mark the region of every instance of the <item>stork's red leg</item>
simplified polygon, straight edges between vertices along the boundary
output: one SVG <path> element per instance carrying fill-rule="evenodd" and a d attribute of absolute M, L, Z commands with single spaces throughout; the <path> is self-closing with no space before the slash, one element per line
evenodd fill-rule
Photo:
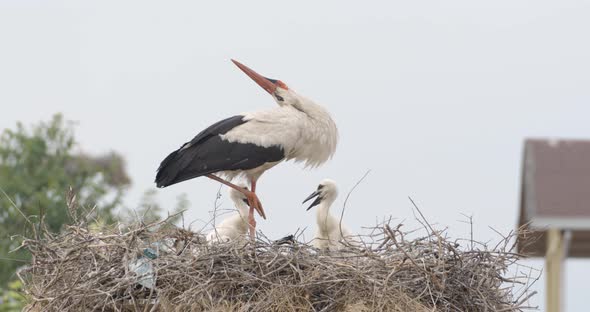
<path fill-rule="evenodd" d="M 256 191 L 257 180 L 251 180 L 251 190 L 254 194 Z M 262 203 L 261 205 L 260 201 L 256 195 L 256 198 L 255 198 L 257 201 L 258 206 L 262 207 Z M 264 214 L 264 219 L 266 219 L 266 217 Z"/>
<path fill-rule="evenodd" d="M 261 215 L 263 219 L 267 219 L 261 204 L 260 201 L 257 196 L 254 192 L 240 187 L 230 182 L 216 176 L 212 174 L 205 175 L 209 178 L 219 182 L 236 190 L 240 192 L 246 196 L 248 200 L 248 201 L 252 201 L 254 205 L 254 209 Z"/>
<path fill-rule="evenodd" d="M 260 201 L 254 191 L 256 183 L 254 180 L 252 187 L 252 191 L 245 189 L 234 184 L 230 182 L 220 178 L 212 174 L 205 175 L 209 178 L 219 182 L 240 192 L 245 195 L 248 201 L 250 208 L 248 220 L 250 227 L 250 235 L 253 240 L 255 237 L 255 232 L 256 222 L 254 218 L 254 209 L 261 215 L 264 220 L 266 217 Z"/>
<path fill-rule="evenodd" d="M 255 234 L 256 222 L 254 216 L 254 207 L 253 203 L 249 201 L 249 205 L 250 207 L 248 216 L 249 232 L 251 240 L 254 241 L 255 239 Z"/>
<path fill-rule="evenodd" d="M 257 181 L 254 179 L 250 181 L 251 183 L 251 191 L 255 193 L 256 191 L 256 185 Z"/>
<path fill-rule="evenodd" d="M 254 216 L 254 207 L 257 205 L 261 207 L 262 207 L 256 195 L 255 201 L 256 199 L 257 203 L 253 205 L 253 203 L 250 203 L 250 207 L 248 219 L 249 223 L 249 229 L 250 235 L 253 241 L 255 238 L 255 232 L 256 222 Z M 252 179 L 254 180 L 249 181 L 251 182 L 251 190 L 255 195 L 256 185 L 256 180 Z"/>

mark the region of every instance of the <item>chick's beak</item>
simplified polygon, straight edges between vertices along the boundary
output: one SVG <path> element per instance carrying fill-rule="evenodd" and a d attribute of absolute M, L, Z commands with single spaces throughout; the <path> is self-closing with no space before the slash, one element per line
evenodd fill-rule
<path fill-rule="evenodd" d="M 316 191 L 309 195 L 303 202 L 303 204 L 312 199 L 315 197 L 315 199 L 311 204 L 306 210 L 308 211 L 309 210 L 320 203 L 322 199 L 321 200 L 320 192 L 316 190 Z"/>

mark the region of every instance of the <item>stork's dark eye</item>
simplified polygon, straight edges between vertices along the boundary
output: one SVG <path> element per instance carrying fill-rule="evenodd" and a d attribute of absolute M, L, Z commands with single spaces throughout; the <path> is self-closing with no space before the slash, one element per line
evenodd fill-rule
<path fill-rule="evenodd" d="M 275 94 L 276 99 L 279 101 L 284 101 L 283 97 L 282 97 L 277 94 Z"/>
<path fill-rule="evenodd" d="M 320 190 L 325 186 L 323 185 L 320 184 L 320 186 L 319 184 L 317 190 Z"/>

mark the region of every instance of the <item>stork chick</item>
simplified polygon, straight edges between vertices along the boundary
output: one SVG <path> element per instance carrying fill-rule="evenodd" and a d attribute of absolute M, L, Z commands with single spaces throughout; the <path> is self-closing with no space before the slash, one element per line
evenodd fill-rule
<path fill-rule="evenodd" d="M 325 179 L 320 183 L 315 191 L 302 202 L 305 203 L 314 198 L 316 198 L 307 209 L 308 211 L 313 207 L 318 206 L 316 213 L 317 230 L 312 244 L 317 248 L 323 250 L 339 250 L 345 247 L 351 238 L 350 231 L 342 224 L 340 219 L 330 214 L 329 210 L 331 206 L 335 201 L 338 195 L 338 190 L 335 182 L 330 179 Z"/>
<path fill-rule="evenodd" d="M 248 217 L 249 212 L 248 201 L 244 194 L 230 187 L 229 196 L 237 210 L 237 212 L 228 217 L 216 226 L 212 231 L 207 234 L 207 240 L 209 243 L 224 242 L 243 239 L 248 232 L 249 228 Z M 241 187 L 246 188 L 245 184 L 237 184 Z"/>

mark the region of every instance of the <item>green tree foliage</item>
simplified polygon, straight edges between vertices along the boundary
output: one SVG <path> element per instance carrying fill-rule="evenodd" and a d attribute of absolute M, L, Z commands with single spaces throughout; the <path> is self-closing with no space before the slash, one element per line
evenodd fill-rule
<path fill-rule="evenodd" d="M 10 239 L 14 235 L 30 235 L 30 226 L 23 216 L 27 216 L 34 223 L 39 221 L 38 216 L 43 213 L 45 222 L 51 231 L 58 232 L 64 223 L 70 222 L 65 204 L 66 192 L 71 185 L 77 195 L 78 202 L 94 206 L 94 216 L 108 223 L 114 221 L 114 209 L 120 205 L 123 194 L 131 182 L 126 172 L 123 157 L 113 152 L 98 156 L 93 156 L 77 152 L 72 123 L 65 121 L 61 115 L 57 114 L 48 122 L 41 122 L 28 129 L 18 122 L 14 130 L 7 129 L 0 135 L 0 289 L 6 288 L 7 282 L 13 278 L 15 270 L 29 257 L 24 251 L 8 252 L 18 247 L 19 241 Z"/>
<path fill-rule="evenodd" d="M 22 284 L 19 280 L 14 280 L 8 284 L 7 290 L 0 294 L 0 312 L 17 312 L 22 311 L 22 309 L 26 303 L 26 299 L 21 292 L 21 288 Z"/>

